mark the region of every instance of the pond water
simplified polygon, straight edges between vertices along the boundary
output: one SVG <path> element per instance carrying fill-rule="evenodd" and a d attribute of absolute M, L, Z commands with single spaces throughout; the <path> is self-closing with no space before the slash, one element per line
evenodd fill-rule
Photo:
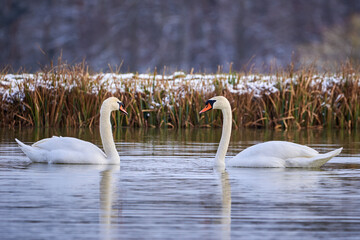
<path fill-rule="evenodd" d="M 0 129 L 0 225 L 1 239 L 317 239 L 321 238 L 358 239 L 360 234 L 360 136 L 357 132 L 312 130 L 300 131 L 233 130 L 228 157 L 233 156 L 243 149 L 256 143 L 269 140 L 286 140 L 308 145 L 323 153 L 344 146 L 343 152 L 320 169 L 279 169 L 229 168 L 222 173 L 212 169 L 212 158 L 215 154 L 222 129 L 200 129 L 178 130 L 156 129 L 116 129 L 115 142 L 121 158 L 121 166 L 56 165 L 42 164 L 31 164 L 14 142 L 15 137 L 27 143 L 32 143 L 42 138 L 54 135 L 72 136 L 87 140 L 101 146 L 98 130 L 80 129 L 49 129 Z"/>

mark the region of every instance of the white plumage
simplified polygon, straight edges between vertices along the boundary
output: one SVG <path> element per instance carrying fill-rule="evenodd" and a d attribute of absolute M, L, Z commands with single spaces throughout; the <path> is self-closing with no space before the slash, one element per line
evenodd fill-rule
<path fill-rule="evenodd" d="M 103 146 L 105 153 L 102 150 L 92 143 L 75 138 L 69 137 L 60 137 L 54 136 L 50 138 L 43 139 L 31 145 L 27 145 L 16 139 L 15 139 L 21 149 L 32 162 L 47 163 L 72 164 L 120 164 L 120 158 L 117 152 L 113 138 L 111 128 L 110 115 L 112 111 L 119 110 L 127 114 L 123 107 L 123 104 L 116 97 L 110 97 L 103 102 L 100 112 L 100 132 Z"/>
<path fill-rule="evenodd" d="M 323 154 L 318 153 L 317 151 L 307 146 L 284 141 L 270 141 L 254 145 L 244 150 L 228 161 L 226 165 L 234 167 L 273 167 L 280 168 L 293 167 L 316 168 L 320 167 L 332 158 L 338 155 L 342 150 L 342 148 Z M 226 98 L 221 96 L 216 96 L 207 101 L 206 106 L 200 113 L 203 113 L 212 109 L 218 109 L 222 110 L 223 118 L 223 129 L 221 138 L 214 162 L 215 167 L 225 168 L 225 158 L 229 143 L 231 134 L 232 122 L 232 116 L 230 104 Z"/>
<path fill-rule="evenodd" d="M 267 141 L 269 142 L 260 143 L 252 146 L 244 150 L 228 161 L 226 166 L 253 167 L 278 167 L 282 168 L 289 167 L 307 167 L 314 168 L 319 167 L 341 152 L 342 148 L 324 154 L 320 154 L 315 150 L 307 146 L 285 141 Z"/>

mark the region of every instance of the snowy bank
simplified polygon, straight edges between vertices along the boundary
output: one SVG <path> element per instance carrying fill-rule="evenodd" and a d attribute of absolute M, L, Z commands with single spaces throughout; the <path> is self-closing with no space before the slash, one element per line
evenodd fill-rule
<path fill-rule="evenodd" d="M 279 91 L 281 87 L 288 87 L 297 83 L 299 76 L 295 76 L 291 78 L 286 78 L 273 75 L 249 75 L 227 74 L 186 74 L 182 72 L 176 72 L 171 75 L 137 74 L 129 73 L 123 74 L 105 73 L 87 76 L 85 81 L 92 86 L 92 93 L 97 94 L 100 88 L 104 88 L 111 93 L 128 91 L 132 92 L 147 93 L 154 91 L 154 87 L 168 91 L 177 91 L 185 89 L 202 92 L 211 92 L 215 91 L 216 84 L 221 86 L 231 92 L 237 94 L 252 93 L 256 98 L 263 94 L 270 94 Z M 10 102 L 16 99 L 22 101 L 24 96 L 24 89 L 33 90 L 40 86 L 49 89 L 55 89 L 58 87 L 62 87 L 68 90 L 78 86 L 79 82 L 71 76 L 61 75 L 55 80 L 48 76 L 40 73 L 41 74 L 8 74 L 0 76 L 0 91 L 3 101 Z M 324 76 L 314 75 L 309 81 L 310 86 L 321 84 L 323 92 L 329 91 L 333 85 L 344 81 L 343 77 L 339 75 L 326 75 Z"/>

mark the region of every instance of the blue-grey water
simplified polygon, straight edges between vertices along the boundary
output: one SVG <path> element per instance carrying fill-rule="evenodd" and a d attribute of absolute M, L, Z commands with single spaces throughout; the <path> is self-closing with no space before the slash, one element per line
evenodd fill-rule
<path fill-rule="evenodd" d="M 360 133 L 334 130 L 328 131 L 314 130 L 298 131 L 234 130 L 228 154 L 229 158 L 252 144 L 269 140 L 286 140 L 308 145 L 323 153 L 344 146 L 343 152 L 320 169 L 279 169 L 229 168 L 222 173 L 212 169 L 212 158 L 216 151 L 221 129 L 197 129 L 183 130 L 151 129 L 117 129 L 115 136 L 116 145 L 121 158 L 121 166 L 56 165 L 42 164 L 31 164 L 14 142 L 15 136 L 28 144 L 53 135 L 72 136 L 87 140 L 101 146 L 98 130 L 78 129 L 0 129 L 0 239 L 359 239 L 360 233 Z"/>

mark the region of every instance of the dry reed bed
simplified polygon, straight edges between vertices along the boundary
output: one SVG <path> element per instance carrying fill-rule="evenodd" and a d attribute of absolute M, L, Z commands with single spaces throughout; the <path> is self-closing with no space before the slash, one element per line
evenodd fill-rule
<path fill-rule="evenodd" d="M 219 111 L 212 111 L 201 116 L 198 114 L 207 99 L 216 95 L 222 95 L 228 98 L 233 108 L 233 122 L 235 127 L 299 128 L 314 127 L 324 127 L 355 128 L 359 126 L 360 103 L 359 94 L 359 71 L 354 71 L 350 66 L 345 66 L 337 74 L 319 74 L 310 67 L 297 71 L 280 71 L 272 75 L 236 73 L 206 75 L 202 74 L 188 74 L 177 72 L 171 75 L 143 74 L 90 74 L 85 65 L 59 66 L 50 71 L 39 72 L 35 74 L 20 74 L 14 75 L 3 72 L 0 76 L 0 112 L 1 126 L 35 126 L 58 127 L 66 126 L 77 127 L 91 127 L 98 124 L 99 118 L 99 109 L 103 100 L 109 96 L 116 96 L 124 102 L 129 115 L 120 117 L 118 112 L 113 114 L 114 124 L 118 126 L 145 127 L 204 127 L 221 125 L 221 115 Z"/>

